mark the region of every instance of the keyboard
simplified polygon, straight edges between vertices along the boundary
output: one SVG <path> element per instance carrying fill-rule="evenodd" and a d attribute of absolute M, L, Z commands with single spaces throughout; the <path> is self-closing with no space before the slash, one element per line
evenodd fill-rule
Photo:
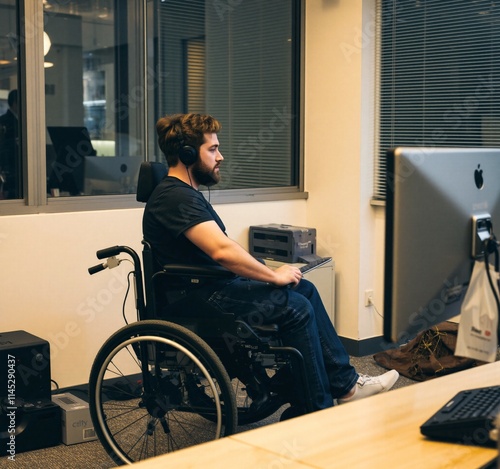
<path fill-rule="evenodd" d="M 305 265 L 300 267 L 300 271 L 304 274 L 331 261 L 333 259 L 330 257 L 319 257 L 307 262 Z"/>
<path fill-rule="evenodd" d="M 500 386 L 492 386 L 461 391 L 457 394 L 420 427 L 421 433 L 430 438 L 438 440 L 458 442 L 465 444 L 483 446 L 496 446 L 496 440 L 493 439 L 493 434 L 498 439 L 498 432 L 494 432 L 495 417 L 500 411 Z"/>

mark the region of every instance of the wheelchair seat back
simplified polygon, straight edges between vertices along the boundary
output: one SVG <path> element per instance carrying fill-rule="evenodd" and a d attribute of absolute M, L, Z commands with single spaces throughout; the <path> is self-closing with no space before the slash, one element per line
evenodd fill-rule
<path fill-rule="evenodd" d="M 146 162 L 142 162 L 140 168 L 138 178 L 136 199 L 137 201 L 146 203 L 157 185 L 168 174 L 168 170 L 167 166 L 159 162 L 152 162 L 148 161 Z"/>

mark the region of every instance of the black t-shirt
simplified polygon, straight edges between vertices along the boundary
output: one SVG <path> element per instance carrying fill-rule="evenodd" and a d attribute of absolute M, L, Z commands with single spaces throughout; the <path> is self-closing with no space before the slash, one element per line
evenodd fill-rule
<path fill-rule="evenodd" d="M 160 265 L 172 263 L 202 264 L 217 265 L 213 260 L 185 237 L 184 232 L 191 227 L 200 223 L 213 220 L 217 223 L 221 230 L 225 233 L 225 226 L 211 205 L 200 192 L 176 178 L 167 176 L 157 186 L 150 197 L 147 203 L 143 217 L 143 231 L 144 239 L 150 243 L 156 258 Z"/>

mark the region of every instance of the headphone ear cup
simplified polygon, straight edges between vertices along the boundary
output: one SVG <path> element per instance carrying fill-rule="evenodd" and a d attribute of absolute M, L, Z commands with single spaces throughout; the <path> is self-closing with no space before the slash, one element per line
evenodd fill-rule
<path fill-rule="evenodd" d="M 192 146 L 187 145 L 183 145 L 180 150 L 179 157 L 180 160 L 185 166 L 189 166 L 195 163 L 198 157 L 197 152 Z"/>

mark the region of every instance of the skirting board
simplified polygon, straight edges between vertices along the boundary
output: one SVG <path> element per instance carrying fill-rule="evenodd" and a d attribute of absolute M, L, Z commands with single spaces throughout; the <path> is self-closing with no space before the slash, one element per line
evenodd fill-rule
<path fill-rule="evenodd" d="M 355 357 L 361 357 L 369 355 L 385 350 L 400 346 L 397 344 L 390 344 L 384 340 L 383 336 L 378 336 L 370 338 L 359 340 L 343 337 L 339 337 L 344 346 L 348 354 Z"/>

